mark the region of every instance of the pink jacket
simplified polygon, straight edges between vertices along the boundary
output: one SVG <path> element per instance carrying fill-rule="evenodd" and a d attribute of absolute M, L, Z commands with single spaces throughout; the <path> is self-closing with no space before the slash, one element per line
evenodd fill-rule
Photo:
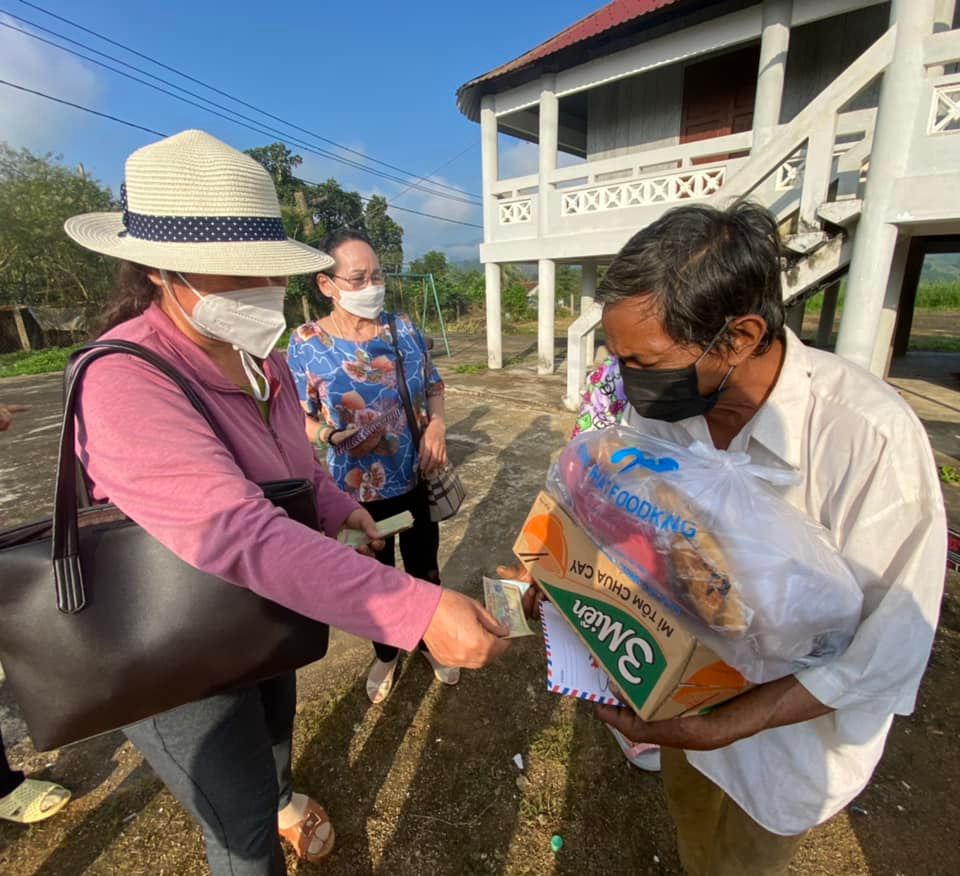
<path fill-rule="evenodd" d="M 421 639 L 440 598 L 440 588 L 362 556 L 334 540 L 346 517 L 359 506 L 336 486 L 319 463 L 304 432 L 304 417 L 292 378 L 281 353 L 273 352 L 264 367 L 271 381 L 270 425 L 265 424 L 253 398 L 228 381 L 211 360 L 179 331 L 156 304 L 140 316 L 113 329 L 105 337 L 134 341 L 160 354 L 192 382 L 238 456 L 234 458 L 174 384 L 144 362 L 122 354 L 109 355 L 90 365 L 82 381 L 78 412 L 78 452 L 91 482 L 94 499 L 111 501 L 158 540 L 190 564 L 312 618 L 329 623 L 361 637 L 412 650 Z M 315 484 L 323 535 L 294 522 L 265 498 L 254 482 L 306 477 Z"/>

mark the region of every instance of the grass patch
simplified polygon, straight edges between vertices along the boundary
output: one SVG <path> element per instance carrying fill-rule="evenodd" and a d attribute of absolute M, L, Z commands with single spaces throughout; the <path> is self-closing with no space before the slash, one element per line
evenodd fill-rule
<path fill-rule="evenodd" d="M 465 363 L 454 367 L 454 373 L 460 375 L 467 375 L 481 373 L 487 370 L 487 365 L 480 363 Z"/>
<path fill-rule="evenodd" d="M 960 485 L 960 470 L 950 465 L 943 465 L 938 468 L 939 476 L 942 483 L 953 485 Z"/>
<path fill-rule="evenodd" d="M 55 347 L 32 351 L 22 351 L 0 355 L 0 378 L 31 375 L 36 375 L 63 371 L 70 355 L 77 349 L 79 345 L 67 347 Z"/>
<path fill-rule="evenodd" d="M 932 283 L 922 283 L 918 288 L 916 304 L 916 311 L 960 311 L 960 282 L 934 282 Z M 822 308 L 824 293 L 820 292 L 808 300 L 805 313 L 810 314 L 818 314 Z M 845 299 L 847 284 L 845 278 L 841 283 L 838 298 L 838 310 L 842 310 Z"/>
<path fill-rule="evenodd" d="M 909 351 L 920 352 L 960 353 L 960 337 L 941 337 L 926 335 L 920 335 L 918 336 L 911 336 L 909 344 Z"/>
<path fill-rule="evenodd" d="M 560 722 L 547 726 L 531 744 L 529 750 L 529 755 L 548 761 L 552 761 L 562 765 L 566 763 L 569 758 L 572 739 L 571 727 L 564 723 Z"/>
<path fill-rule="evenodd" d="M 960 283 L 954 282 L 941 282 L 937 283 L 930 283 L 921 285 L 918 290 L 917 308 L 921 310 L 932 310 L 936 311 L 949 310 L 960 310 Z"/>
<path fill-rule="evenodd" d="M 65 347 L 53 347 L 37 350 L 0 354 L 0 378 L 56 373 L 64 370 L 69 357 L 81 344 Z M 285 354 L 292 329 L 288 330 L 279 340 L 275 348 Z"/>

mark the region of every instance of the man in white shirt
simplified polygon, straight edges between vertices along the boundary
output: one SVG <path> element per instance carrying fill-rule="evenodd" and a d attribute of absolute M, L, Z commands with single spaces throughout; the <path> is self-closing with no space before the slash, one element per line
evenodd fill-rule
<path fill-rule="evenodd" d="M 634 741 L 663 745 L 663 775 L 683 866 L 692 874 L 784 873 L 805 832 L 845 807 L 867 784 L 879 760 L 895 714 L 910 715 L 932 644 L 943 589 L 946 543 L 945 513 L 927 434 L 911 410 L 889 386 L 838 356 L 806 347 L 784 325 L 776 219 L 760 207 L 743 202 L 723 211 L 701 206 L 679 207 L 633 237 L 618 254 L 597 290 L 608 348 L 619 358 L 627 400 L 626 425 L 685 445 L 699 439 L 720 449 L 747 452 L 756 463 L 789 466 L 799 474 L 799 485 L 781 489 L 785 499 L 828 528 L 864 592 L 863 617 L 851 646 L 834 661 L 758 687 L 704 715 L 647 723 L 625 710 L 599 706 L 598 716 Z"/>

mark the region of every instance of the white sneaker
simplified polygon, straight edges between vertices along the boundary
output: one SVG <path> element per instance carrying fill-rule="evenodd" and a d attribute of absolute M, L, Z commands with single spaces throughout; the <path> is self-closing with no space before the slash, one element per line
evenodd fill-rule
<path fill-rule="evenodd" d="M 642 770 L 652 772 L 659 772 L 661 768 L 660 759 L 660 746 L 644 743 L 634 743 L 630 741 L 614 728 L 607 725 L 627 759 L 632 765 Z"/>

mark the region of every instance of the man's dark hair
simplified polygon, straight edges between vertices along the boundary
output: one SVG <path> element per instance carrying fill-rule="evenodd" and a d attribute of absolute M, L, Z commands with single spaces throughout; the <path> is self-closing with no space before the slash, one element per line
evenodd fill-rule
<path fill-rule="evenodd" d="M 780 273 L 781 246 L 777 223 L 771 212 L 751 202 L 738 202 L 725 210 L 699 205 L 682 206 L 671 210 L 632 237 L 614 258 L 595 293 L 599 303 L 610 303 L 637 296 L 651 296 L 659 309 L 665 331 L 675 342 L 705 347 L 716 337 L 722 347 L 730 342 L 721 333 L 728 319 L 754 314 L 763 317 L 768 327 L 759 350 L 766 350 L 773 341 L 784 336 L 784 311 Z"/>
<path fill-rule="evenodd" d="M 374 248 L 370 239 L 366 233 L 358 229 L 343 227 L 329 232 L 323 237 L 318 246 L 320 250 L 334 258 L 336 250 L 345 243 L 352 241 L 360 241 Z M 335 264 L 321 273 L 331 277 L 335 270 Z"/>

